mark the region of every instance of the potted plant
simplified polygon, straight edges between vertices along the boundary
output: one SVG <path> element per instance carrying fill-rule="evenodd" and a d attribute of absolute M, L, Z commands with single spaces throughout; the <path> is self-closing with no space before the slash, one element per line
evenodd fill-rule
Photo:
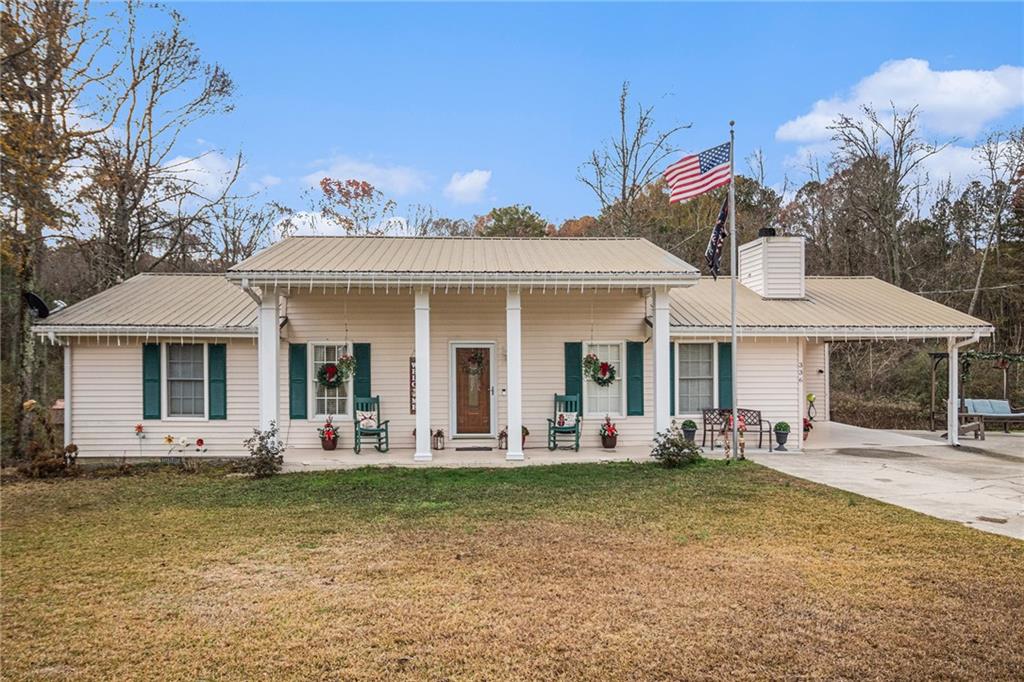
<path fill-rule="evenodd" d="M 606 415 L 606 417 L 600 428 L 600 435 L 603 449 L 614 449 L 617 444 L 617 436 L 618 434 L 616 425 L 610 421 L 610 417 Z"/>
<path fill-rule="evenodd" d="M 322 426 L 317 429 L 321 440 L 322 449 L 326 451 L 332 451 L 336 449 L 338 440 L 338 433 L 336 427 L 332 424 L 333 416 L 329 415 Z"/>
<path fill-rule="evenodd" d="M 813 424 L 811 419 L 805 417 L 803 420 L 803 440 L 807 441 L 806 440 L 810 432 L 813 428 Z"/>
<path fill-rule="evenodd" d="M 694 442 L 697 428 L 697 424 L 691 419 L 687 419 L 682 422 L 681 428 L 683 432 L 684 437 L 687 441 Z"/>
<path fill-rule="evenodd" d="M 790 425 L 787 422 L 781 421 L 774 425 L 774 432 L 777 443 L 777 450 L 782 451 L 786 451 L 785 444 L 787 442 L 789 433 L 791 429 Z"/>

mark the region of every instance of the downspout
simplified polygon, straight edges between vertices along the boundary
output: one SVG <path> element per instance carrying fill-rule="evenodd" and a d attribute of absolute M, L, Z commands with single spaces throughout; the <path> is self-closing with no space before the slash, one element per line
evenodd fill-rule
<path fill-rule="evenodd" d="M 262 302 L 260 297 L 250 285 L 248 277 L 241 280 L 241 287 L 243 291 L 250 296 L 250 297 L 256 304 L 258 307 Z"/>

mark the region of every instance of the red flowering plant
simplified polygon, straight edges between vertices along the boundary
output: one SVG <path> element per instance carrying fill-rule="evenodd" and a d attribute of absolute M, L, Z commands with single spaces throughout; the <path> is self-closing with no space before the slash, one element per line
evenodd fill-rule
<path fill-rule="evenodd" d="M 606 417 L 600 428 L 600 436 L 607 437 L 617 436 L 617 428 L 615 424 L 611 422 L 610 417 L 606 415 Z"/>
<path fill-rule="evenodd" d="M 321 427 L 318 428 L 318 432 L 321 440 L 332 441 L 338 437 L 338 433 L 336 427 L 332 424 L 333 415 L 328 415 L 325 422 Z"/>

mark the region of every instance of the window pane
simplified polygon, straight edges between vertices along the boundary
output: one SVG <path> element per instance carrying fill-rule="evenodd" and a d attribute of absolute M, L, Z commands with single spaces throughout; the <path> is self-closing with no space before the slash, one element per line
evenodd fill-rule
<path fill-rule="evenodd" d="M 315 378 L 321 367 L 327 363 L 336 362 L 340 356 L 347 352 L 347 344 L 316 344 L 313 349 L 314 403 L 316 416 L 335 415 L 343 415 L 348 414 L 349 402 L 349 393 L 351 378 L 346 382 L 333 389 L 321 386 Z"/>
<path fill-rule="evenodd" d="M 679 344 L 678 349 L 678 367 L 679 401 L 677 412 L 681 414 L 698 414 L 701 410 L 713 407 L 713 391 L 714 373 L 713 356 L 714 344 Z"/>
<path fill-rule="evenodd" d="M 616 380 L 609 386 L 603 387 L 584 377 L 585 413 L 602 416 L 606 414 L 611 415 L 621 415 L 622 407 L 623 383 L 626 377 L 625 368 L 622 364 L 622 348 L 620 344 L 587 344 L 585 353 L 595 353 L 602 362 L 607 362 L 613 365 L 616 371 Z"/>
<path fill-rule="evenodd" d="M 168 416 L 204 417 L 204 349 L 202 344 L 167 344 L 166 349 L 168 409 Z"/>

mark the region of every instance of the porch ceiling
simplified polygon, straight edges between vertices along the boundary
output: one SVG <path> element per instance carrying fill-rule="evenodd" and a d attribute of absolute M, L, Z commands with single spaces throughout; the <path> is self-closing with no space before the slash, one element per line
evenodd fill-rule
<path fill-rule="evenodd" d="M 686 286 L 698 280 L 699 274 L 693 266 L 643 239 L 553 238 L 538 239 L 393 237 L 292 237 L 276 244 L 230 269 L 227 276 L 236 282 L 246 279 L 253 283 L 336 283 L 350 286 L 395 284 L 441 285 L 504 284 L 573 284 L 589 286 L 609 285 Z"/>

